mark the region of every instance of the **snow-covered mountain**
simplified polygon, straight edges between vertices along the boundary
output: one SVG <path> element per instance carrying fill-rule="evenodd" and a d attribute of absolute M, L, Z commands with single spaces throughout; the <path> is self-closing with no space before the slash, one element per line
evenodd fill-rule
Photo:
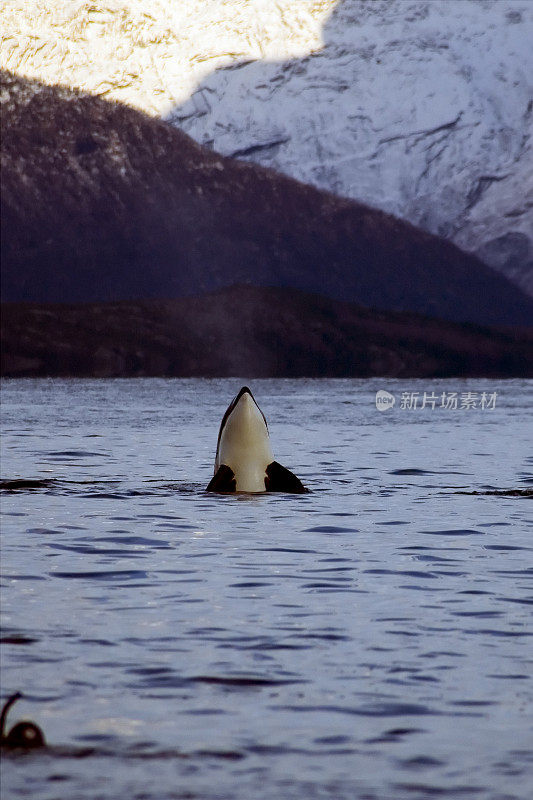
<path fill-rule="evenodd" d="M 350 300 L 384 313 L 404 311 L 461 322 L 500 325 L 528 325 L 533 317 L 533 301 L 511 282 L 453 244 L 386 213 L 321 190 L 255 164 L 224 157 L 200 145 L 172 125 L 131 108 L 64 87 L 54 87 L 0 71 L 2 162 L 1 221 L 2 297 L 5 302 L 83 303 L 128 300 L 181 298 L 236 285 L 279 288 L 322 295 L 337 301 Z M 287 323 L 287 349 L 290 353 L 291 323 Z M 323 336 L 318 323 L 307 334 Z"/>
<path fill-rule="evenodd" d="M 201 0 L 11 0 L 0 5 L 2 36 L 0 65 L 18 74 L 75 87 L 169 118 L 200 142 L 224 153 L 267 165 L 302 180 L 381 208 L 452 240 L 477 254 L 533 293 L 533 157 L 531 147 L 533 52 L 533 0 Z"/>
<path fill-rule="evenodd" d="M 305 58 L 233 63 L 203 80 L 188 102 L 175 109 L 169 118 L 197 140 L 224 154 L 255 161 L 305 181 L 391 212 L 480 255 L 484 260 L 533 293 L 533 161 L 530 138 L 533 115 L 533 2 L 529 0 L 341 0 L 325 24 L 323 49 Z"/>
<path fill-rule="evenodd" d="M 338 0 L 205 0 L 51 0 L 10 0 L 0 3 L 0 26 L 2 33 L 0 52 L 0 66 L 23 77 L 34 78 L 50 85 L 60 83 L 125 103 L 153 115 L 163 115 L 188 98 L 203 78 L 219 67 L 243 60 L 299 58 L 323 47 L 322 26 Z"/>

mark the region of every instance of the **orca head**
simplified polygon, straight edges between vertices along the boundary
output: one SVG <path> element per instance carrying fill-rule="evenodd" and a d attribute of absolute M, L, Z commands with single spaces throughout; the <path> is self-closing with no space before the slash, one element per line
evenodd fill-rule
<path fill-rule="evenodd" d="M 250 389 L 244 385 L 232 401 L 225 413 L 220 427 L 215 464 L 215 473 L 222 464 L 230 467 L 236 478 L 236 491 L 253 492 L 265 492 L 265 472 L 268 465 L 274 461 L 266 420 L 256 402 Z"/>

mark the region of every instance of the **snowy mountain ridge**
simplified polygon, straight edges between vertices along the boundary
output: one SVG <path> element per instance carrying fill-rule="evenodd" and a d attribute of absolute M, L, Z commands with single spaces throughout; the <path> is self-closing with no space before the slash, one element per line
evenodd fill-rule
<path fill-rule="evenodd" d="M 255 161 L 317 186 L 385 210 L 471 250 L 533 294 L 533 160 L 531 144 L 533 53 L 533 4 L 527 1 L 449 0 L 445 2 L 344 0 L 336 7 L 324 27 L 324 49 L 306 58 L 232 65 L 214 72 L 193 94 L 191 100 L 168 117 L 197 140 L 226 155 Z"/>
<path fill-rule="evenodd" d="M 533 157 L 531 143 L 533 52 L 533 2 L 529 0 L 243 0 L 33 0 L 11 0 L 0 5 L 2 31 L 1 66 L 18 74 L 82 89 L 168 119 L 199 141 L 226 155 L 251 160 L 317 186 L 380 208 L 447 238 L 491 264 L 533 294 Z"/>

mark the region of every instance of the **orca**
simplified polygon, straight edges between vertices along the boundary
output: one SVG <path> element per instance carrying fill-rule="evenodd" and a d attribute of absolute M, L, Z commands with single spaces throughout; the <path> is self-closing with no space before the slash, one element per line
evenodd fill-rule
<path fill-rule="evenodd" d="M 207 491 L 222 493 L 244 492 L 249 493 L 271 492 L 304 493 L 309 491 L 294 474 L 274 460 L 265 416 L 257 404 L 250 389 L 245 385 L 238 393 L 225 412 L 219 430 L 214 471 L 214 475 L 207 487 Z"/>

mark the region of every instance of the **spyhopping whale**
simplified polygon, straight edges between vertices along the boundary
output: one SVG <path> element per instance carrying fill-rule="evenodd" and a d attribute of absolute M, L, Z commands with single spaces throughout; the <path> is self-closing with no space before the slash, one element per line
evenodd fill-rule
<path fill-rule="evenodd" d="M 207 487 L 207 491 L 223 493 L 244 492 L 256 493 L 269 492 L 304 493 L 308 491 L 294 474 L 274 460 L 269 438 L 268 427 L 264 415 L 258 406 L 250 389 L 244 386 L 230 404 L 223 417 L 218 436 L 214 475 Z"/>

